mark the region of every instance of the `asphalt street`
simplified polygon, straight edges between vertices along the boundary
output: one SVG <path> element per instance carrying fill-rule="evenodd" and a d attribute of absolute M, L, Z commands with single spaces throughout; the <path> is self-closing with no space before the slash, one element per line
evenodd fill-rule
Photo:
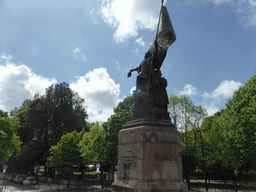
<path fill-rule="evenodd" d="M 13 182 L 9 182 L 4 180 L 0 180 L 0 186 L 4 187 L 2 188 L 2 192 L 21 192 L 19 191 L 26 192 L 35 192 L 39 190 L 34 190 L 36 189 L 30 186 L 24 186 Z"/>
<path fill-rule="evenodd" d="M 77 187 L 73 185 L 72 187 L 72 184 L 68 190 L 66 187 L 66 185 L 61 185 L 45 183 L 38 183 L 37 185 L 27 186 L 23 186 L 23 185 L 12 182 L 10 182 L 3 180 L 0 179 L 0 187 L 1 185 L 3 187 L 2 191 L 0 189 L 0 192 L 48 192 L 56 191 L 61 192 L 70 192 L 74 191 L 79 192 L 93 192 L 102 191 L 100 192 L 106 191 L 110 191 L 110 187 L 109 189 L 101 189 L 100 186 L 91 186 Z"/>
<path fill-rule="evenodd" d="M 80 187 L 80 188 L 73 185 L 72 184 L 68 190 L 65 185 L 59 185 L 55 184 L 43 183 L 42 182 L 36 185 L 30 186 L 25 186 L 12 182 L 5 181 L 0 179 L 0 186 L 4 187 L 2 191 L 0 189 L 0 192 L 73 192 L 73 191 L 78 192 L 109 192 L 111 191 L 110 187 L 106 189 L 101 189 L 101 187 L 99 186 L 86 186 Z M 211 185 L 218 184 L 216 187 L 212 186 L 209 188 L 209 192 L 233 192 L 235 191 L 234 187 L 229 189 L 224 186 L 221 187 L 220 184 L 222 182 L 217 182 L 211 181 Z M 205 182 L 202 180 L 193 180 L 194 185 L 195 184 L 197 183 L 197 185 L 191 187 L 194 188 L 190 191 L 192 192 L 196 192 L 194 191 L 201 192 L 205 192 L 205 188 L 203 185 L 201 186 L 198 184 L 202 184 Z M 241 192 L 256 192 L 256 182 L 252 182 L 248 183 L 248 188 L 239 189 L 238 191 Z"/>

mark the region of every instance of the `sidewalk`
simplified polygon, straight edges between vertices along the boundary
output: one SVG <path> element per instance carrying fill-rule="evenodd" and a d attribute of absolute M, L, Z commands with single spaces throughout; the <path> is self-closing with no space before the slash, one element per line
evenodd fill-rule
<path fill-rule="evenodd" d="M 79 192 L 110 192 L 111 190 L 111 186 L 105 187 L 107 186 L 104 186 L 104 190 L 103 188 L 102 190 L 100 185 L 77 185 L 71 182 L 68 189 L 66 184 L 59 185 L 61 184 L 54 184 L 41 182 L 36 185 L 30 187 L 41 192 L 48 192 L 53 191 L 64 192 L 70 192 L 74 191 Z"/>

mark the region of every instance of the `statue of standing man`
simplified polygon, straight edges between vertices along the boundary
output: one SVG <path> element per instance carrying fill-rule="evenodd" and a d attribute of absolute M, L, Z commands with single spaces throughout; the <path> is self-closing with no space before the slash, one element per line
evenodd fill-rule
<path fill-rule="evenodd" d="M 134 97 L 134 103 L 132 109 L 134 119 L 146 118 L 155 119 L 170 119 L 169 114 L 167 110 L 168 100 L 168 96 L 166 90 L 167 85 L 167 81 L 162 75 L 160 69 L 165 58 L 167 53 L 167 50 L 172 44 L 176 39 L 176 37 L 169 15 L 166 7 L 162 5 L 161 8 L 159 21 L 155 40 L 145 55 L 144 59 L 138 67 L 130 70 L 128 73 L 129 78 L 134 70 L 138 72 L 136 84 L 136 89 L 133 93 Z"/>

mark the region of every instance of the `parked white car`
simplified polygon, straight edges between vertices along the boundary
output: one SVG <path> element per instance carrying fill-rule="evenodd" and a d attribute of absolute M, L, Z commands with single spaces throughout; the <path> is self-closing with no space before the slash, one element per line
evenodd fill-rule
<path fill-rule="evenodd" d="M 24 180 L 23 181 L 23 185 L 36 185 L 36 179 L 33 177 L 28 177 Z"/>

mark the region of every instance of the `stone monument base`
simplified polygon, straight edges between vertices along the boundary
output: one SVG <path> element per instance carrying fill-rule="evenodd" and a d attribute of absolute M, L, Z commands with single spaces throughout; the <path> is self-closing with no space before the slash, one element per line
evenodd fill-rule
<path fill-rule="evenodd" d="M 117 192 L 164 192 L 183 192 L 188 191 L 186 182 L 185 184 L 182 177 L 182 167 L 180 147 L 180 138 L 179 133 L 174 125 L 168 120 L 141 119 L 128 122 L 124 125 L 122 130 L 120 130 L 118 140 L 119 145 L 118 148 L 118 171 L 117 178 L 112 185 L 112 191 Z"/>

